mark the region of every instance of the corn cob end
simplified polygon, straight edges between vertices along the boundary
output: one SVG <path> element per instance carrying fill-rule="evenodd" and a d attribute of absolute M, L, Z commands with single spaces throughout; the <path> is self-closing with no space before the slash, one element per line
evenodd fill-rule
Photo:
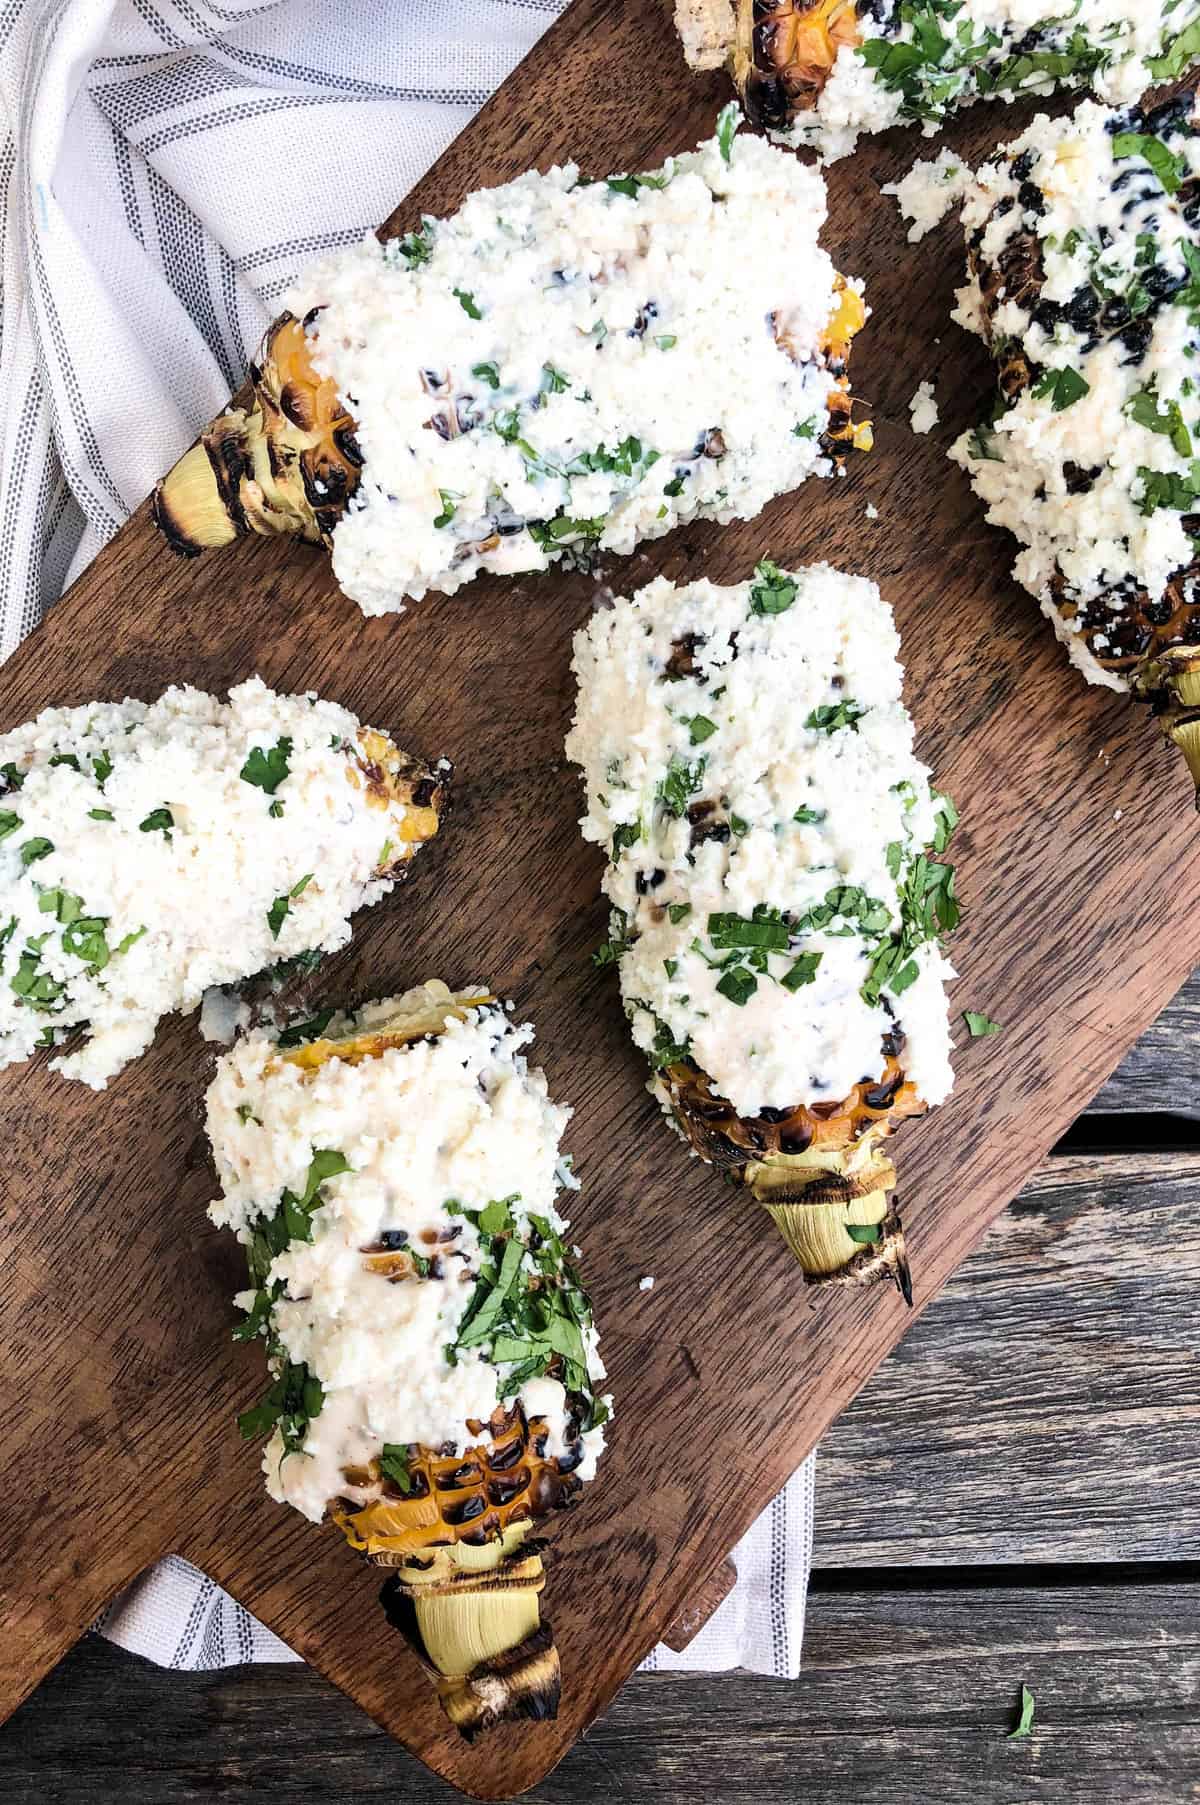
<path fill-rule="evenodd" d="M 409 1558 L 377 1554 L 368 1557 L 381 1566 L 402 1562 L 381 1588 L 380 1599 L 390 1623 L 404 1636 L 433 1679 L 442 1708 L 467 1742 L 503 1721 L 554 1719 L 560 1697 L 560 1664 L 551 1629 L 540 1621 L 539 1598 L 545 1579 L 539 1544 L 525 1541 L 530 1524 L 520 1524 L 480 1548 L 460 1544 L 436 1550 L 434 1562 L 418 1565 Z"/>
<path fill-rule="evenodd" d="M 868 1136 L 846 1151 L 818 1147 L 805 1154 L 779 1156 L 777 1160 L 748 1165 L 741 1176 L 754 1198 L 768 1213 L 803 1270 L 806 1285 L 863 1287 L 887 1278 L 895 1283 L 909 1308 L 912 1304 L 912 1287 L 901 1220 L 888 1199 L 896 1177 L 894 1166 Z"/>
<path fill-rule="evenodd" d="M 1139 699 L 1150 703 L 1158 717 L 1164 737 L 1182 753 L 1196 790 L 1196 807 L 1200 813 L 1200 646 L 1179 644 L 1163 648 L 1156 655 L 1146 659 L 1132 674 L 1131 687 Z"/>
<path fill-rule="evenodd" d="M 227 544 L 247 531 L 264 536 L 282 535 L 327 542 L 359 480 L 362 459 L 355 437 L 355 424 L 342 405 L 332 381 L 315 371 L 306 324 L 286 313 L 270 328 L 260 352 L 260 362 L 251 367 L 245 406 L 233 404 L 215 418 L 156 488 L 153 507 L 155 521 L 172 547 L 186 557 Z"/>
<path fill-rule="evenodd" d="M 222 498 L 215 469 L 205 439 L 200 439 L 187 451 L 155 489 L 152 506 L 154 521 L 172 549 L 183 557 L 197 557 L 202 550 L 226 545 L 238 536 L 238 528 Z"/>

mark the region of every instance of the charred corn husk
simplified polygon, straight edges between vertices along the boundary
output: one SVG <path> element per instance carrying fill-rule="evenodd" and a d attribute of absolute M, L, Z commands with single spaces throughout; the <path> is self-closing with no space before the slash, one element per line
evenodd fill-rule
<path fill-rule="evenodd" d="M 738 137 L 731 107 L 715 140 L 652 171 L 583 183 L 572 165 L 471 195 L 458 214 L 382 245 L 373 237 L 324 261 L 302 278 L 251 373 L 250 397 L 221 415 L 158 487 L 155 516 L 171 543 L 186 554 L 226 543 L 244 531 L 293 533 L 329 545 L 338 582 L 369 614 L 393 611 L 430 590 L 452 592 L 481 572 L 524 572 L 606 551 L 624 554 L 690 518 L 742 519 L 871 438 L 868 423 L 852 420 L 845 362 L 866 312 L 857 284 L 839 277 L 817 240 L 826 204 L 821 177 L 752 135 Z"/>
<path fill-rule="evenodd" d="M 279 695 L 255 677 L 233 689 L 227 702 L 192 688 L 172 688 L 152 704 L 131 700 L 48 711 L 0 737 L 0 1059 L 5 1066 L 77 1032 L 87 1038 L 53 1061 L 57 1069 L 98 1089 L 149 1043 L 163 1014 L 196 1009 L 208 987 L 236 984 L 271 966 L 344 945 L 354 910 L 383 898 L 438 827 L 450 766 L 428 768 L 336 704 L 305 695 Z"/>
<path fill-rule="evenodd" d="M 957 317 L 987 340 L 998 363 L 999 391 L 992 418 L 953 447 L 994 523 L 1009 528 L 1022 543 L 1014 574 L 1040 601 L 1069 655 L 1088 680 L 1148 701 L 1200 785 L 1200 563 L 1195 552 L 1200 520 L 1200 377 L 1195 372 L 1200 316 L 1200 131 L 1188 95 L 1151 113 L 1115 112 L 1085 101 L 1071 119 L 1040 120 L 976 176 L 964 209 L 970 278 Z"/>
<path fill-rule="evenodd" d="M 1192 0 L 1077 0 L 1065 7 L 1048 3 L 1040 20 L 1025 6 L 997 5 L 995 0 L 927 0 L 923 5 L 904 0 L 675 0 L 675 17 L 688 62 L 698 70 L 727 67 L 751 119 L 789 143 L 813 145 L 828 161 L 852 151 L 858 136 L 912 120 L 933 131 L 953 110 L 983 98 L 1048 94 L 1058 88 L 1091 85 L 1107 100 L 1129 103 L 1154 81 L 1174 80 L 1200 59 L 1200 4 Z"/>
<path fill-rule="evenodd" d="M 236 1231 L 247 1252 L 251 1289 L 237 1300 L 246 1313 L 238 1339 L 265 1338 L 271 1388 L 239 1421 L 247 1438 L 270 1434 L 262 1462 L 269 1492 L 317 1522 L 328 1515 L 353 1548 L 387 1573 L 383 1603 L 429 1670 L 447 1714 L 468 1739 L 501 1719 L 554 1717 L 559 1695 L 558 1654 L 538 1608 L 544 1577 L 535 1523 L 573 1500 L 596 1468 L 608 1407 L 590 1307 L 563 1239 L 567 1226 L 554 1207 L 561 1183 L 573 1183 L 558 1143 L 569 1112 L 549 1102 L 542 1073 L 528 1069 L 521 1050 L 529 1038 L 483 988 L 454 994 L 436 980 L 350 1016 L 325 1017 L 274 1039 L 261 1032 L 241 1040 L 221 1061 L 208 1097 L 208 1128 L 223 1192 L 209 1214 Z"/>
<path fill-rule="evenodd" d="M 874 584 L 819 566 L 787 572 L 764 559 L 751 582 L 725 589 L 703 580 L 678 589 L 663 579 L 596 616 L 574 641 L 579 703 L 566 751 L 583 769 L 587 801 L 583 833 L 606 848 L 611 937 L 596 958 L 616 965 L 635 1040 L 655 1068 L 650 1087 L 699 1157 L 733 1177 L 775 1221 L 812 1284 L 858 1284 L 889 1275 L 911 1296 L 903 1233 L 890 1195 L 896 1176 L 882 1145 L 901 1121 L 944 1099 L 952 1085 L 944 981 L 952 974 L 939 940 L 958 921 L 952 868 L 928 856 L 944 849 L 957 816 L 948 798 L 931 791 L 902 701 L 896 627 Z"/>

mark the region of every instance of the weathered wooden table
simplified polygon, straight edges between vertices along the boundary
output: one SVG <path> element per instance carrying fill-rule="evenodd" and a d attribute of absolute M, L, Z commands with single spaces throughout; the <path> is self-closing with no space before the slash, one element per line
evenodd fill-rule
<path fill-rule="evenodd" d="M 1200 1796 L 1200 1550 L 1196 1279 L 1200 1266 L 1200 975 L 1152 1028 L 980 1248 L 828 1436 L 819 1459 L 816 1567 L 799 1683 L 742 1676 L 640 1676 L 532 1798 L 580 1805 L 617 1799 L 668 1805 L 764 1805 L 802 1799 L 817 1805 L 1020 1805 L 1042 1797 L 1061 1805 L 1173 1805 Z M 282 1665 L 191 1675 L 159 1671 L 88 1637 L 0 1733 L 0 1798 L 12 1805 L 147 1805 L 212 1800 L 244 1805 L 266 1792 L 281 1805 L 345 1805 L 366 1799 L 446 1801 L 459 1796 L 403 1753 L 354 1706 L 307 1669 Z M 1034 1735 L 1009 1742 L 1023 1682 L 1037 1697 Z"/>

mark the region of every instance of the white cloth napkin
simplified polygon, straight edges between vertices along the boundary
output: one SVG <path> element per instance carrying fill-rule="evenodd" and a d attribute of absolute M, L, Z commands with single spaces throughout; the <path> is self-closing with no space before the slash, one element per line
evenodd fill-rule
<path fill-rule="evenodd" d="M 3 198 L 3 286 L 0 316 L 0 657 L 13 649 L 234 389 L 296 268 L 331 247 L 353 242 L 384 218 L 563 9 L 567 0 L 230 0 L 0 0 L 0 75 L 5 111 L 0 157 Z M 647 1666 L 717 1670 L 737 1666 L 793 1678 L 798 1671 L 812 1535 L 813 1464 L 810 1459 L 735 1551 L 739 1583 L 683 1656 L 660 1647 Z M 191 1668 L 290 1658 L 284 1645 L 189 1564 L 175 1557 L 140 1579 L 100 1620 L 106 1636 L 167 1666 Z"/>

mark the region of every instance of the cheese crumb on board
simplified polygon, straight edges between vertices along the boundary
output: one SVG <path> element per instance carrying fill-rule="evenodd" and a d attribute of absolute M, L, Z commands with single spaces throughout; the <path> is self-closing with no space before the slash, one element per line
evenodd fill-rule
<path fill-rule="evenodd" d="M 940 416 L 934 395 L 933 385 L 928 381 L 923 380 L 910 400 L 909 405 L 913 433 L 922 435 L 927 434 L 937 425 Z"/>
<path fill-rule="evenodd" d="M 548 1424 L 547 1452 L 585 1480 L 594 1474 L 610 1404 L 597 1393 L 605 1374 L 588 1303 L 563 1243 L 568 1224 L 558 1212 L 562 1135 L 571 1111 L 550 1101 L 543 1072 L 529 1068 L 524 1051 L 533 1034 L 478 990 L 454 995 L 437 980 L 326 1023 L 320 1032 L 335 1043 L 333 1055 L 306 1065 L 304 1043 L 280 1057 L 280 1041 L 262 1031 L 245 1036 L 220 1061 L 206 1100 L 207 1125 L 223 1193 L 208 1212 L 216 1225 L 233 1229 L 247 1252 L 252 1287 L 237 1300 L 248 1315 L 241 1336 L 264 1336 L 272 1377 L 296 1404 L 274 1409 L 273 1393 L 243 1419 L 244 1433 L 270 1432 L 262 1465 L 270 1494 L 318 1522 L 333 1497 L 356 1498 L 355 1479 L 386 1448 L 415 1444 L 460 1454 L 488 1437 L 467 1427 L 515 1401 Z M 553 1343 L 511 1327 L 522 1291 L 553 1302 Z M 384 1046 L 368 1056 L 337 1057 L 337 1041 L 382 1035 Z M 507 1284 L 502 1312 L 487 1304 L 499 1272 Z M 485 1306 L 495 1318 L 495 1330 L 482 1332 Z"/>
<path fill-rule="evenodd" d="M 884 185 L 881 192 L 896 199 L 902 215 L 910 222 L 907 238 L 910 243 L 918 243 L 962 200 L 973 180 L 973 172 L 963 159 L 944 149 L 931 159 L 918 159 L 899 182 Z"/>

